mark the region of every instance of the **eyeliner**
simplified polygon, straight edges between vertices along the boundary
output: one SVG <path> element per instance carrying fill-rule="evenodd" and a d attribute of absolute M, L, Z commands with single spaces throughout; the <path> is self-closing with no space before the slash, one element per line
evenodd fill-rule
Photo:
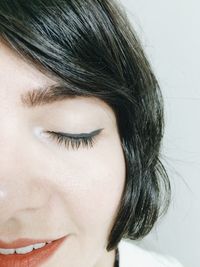
<path fill-rule="evenodd" d="M 56 132 L 57 134 L 68 137 L 77 138 L 83 138 L 92 137 L 97 135 L 105 128 L 100 128 L 102 129 L 97 129 L 97 130 L 90 132 L 92 133 L 88 133 L 72 134 L 60 132 Z M 52 132 L 53 133 L 52 131 L 48 131 L 48 132 Z"/>

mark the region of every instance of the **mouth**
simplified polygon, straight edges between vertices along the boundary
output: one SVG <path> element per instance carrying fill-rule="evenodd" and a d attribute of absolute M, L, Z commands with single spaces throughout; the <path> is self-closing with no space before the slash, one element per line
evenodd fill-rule
<path fill-rule="evenodd" d="M 28 252 L 26 252 L 25 247 L 23 250 L 22 248 L 18 249 L 13 249 L 14 254 L 9 254 L 5 255 L 5 250 L 1 250 L 0 248 L 0 266 L 3 267 L 9 267 L 13 266 L 28 267 L 26 266 L 33 267 L 38 267 L 43 263 L 47 261 L 53 256 L 64 241 L 68 236 L 65 236 L 61 238 L 56 240 L 49 243 L 44 243 L 46 244 L 41 247 L 40 246 L 42 245 L 34 245 L 32 249 L 34 249 L 32 251 Z M 1 253 L 1 251 L 4 251 L 4 254 Z M 22 253 L 24 254 L 19 254 Z"/>

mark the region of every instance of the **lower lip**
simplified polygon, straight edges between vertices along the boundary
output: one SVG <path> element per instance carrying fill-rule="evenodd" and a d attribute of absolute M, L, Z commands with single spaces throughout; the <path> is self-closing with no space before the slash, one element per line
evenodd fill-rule
<path fill-rule="evenodd" d="M 30 267 L 38 267 L 42 264 L 49 260 L 49 259 L 56 251 L 61 245 L 67 237 L 67 236 L 64 237 L 59 239 L 51 242 L 52 243 L 47 244 L 43 247 L 38 249 L 32 249 L 34 250 L 25 254 L 16 254 L 4 255 L 0 254 L 0 266 L 3 267 L 12 267 L 16 266 L 25 267 L 29 266 Z"/>

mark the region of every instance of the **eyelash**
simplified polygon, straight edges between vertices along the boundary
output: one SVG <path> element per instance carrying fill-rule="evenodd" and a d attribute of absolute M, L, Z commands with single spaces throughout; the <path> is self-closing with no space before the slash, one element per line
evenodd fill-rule
<path fill-rule="evenodd" d="M 48 133 L 49 137 L 53 140 L 55 140 L 58 144 L 59 145 L 63 145 L 68 149 L 69 149 L 69 145 L 71 145 L 72 149 L 78 149 L 81 144 L 84 147 L 93 147 L 94 143 L 95 136 L 83 137 L 76 137 L 78 138 L 73 137 L 69 137 L 57 132 L 49 131 L 45 132 Z"/>

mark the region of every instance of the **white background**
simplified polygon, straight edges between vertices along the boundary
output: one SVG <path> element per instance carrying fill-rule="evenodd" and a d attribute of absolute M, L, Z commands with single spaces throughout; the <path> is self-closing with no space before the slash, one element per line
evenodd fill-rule
<path fill-rule="evenodd" d="M 160 219 L 151 233 L 139 243 L 143 247 L 174 256 L 186 267 L 200 267 L 200 247 L 199 243 L 200 237 L 200 128 L 200 16 L 200 1 L 190 0 L 170 0 L 166 1 L 156 0 L 120 0 L 121 5 L 125 8 L 127 15 L 138 34 L 142 42 L 145 51 L 156 75 L 159 82 L 164 97 L 165 105 L 165 115 L 166 125 L 161 154 L 165 166 L 171 179 L 173 194 L 171 205 L 166 215 Z"/>

